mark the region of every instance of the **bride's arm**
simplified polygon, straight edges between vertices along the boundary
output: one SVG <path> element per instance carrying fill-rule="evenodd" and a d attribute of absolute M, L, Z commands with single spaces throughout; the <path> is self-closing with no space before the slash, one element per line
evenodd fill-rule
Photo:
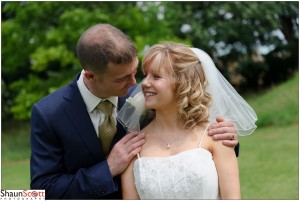
<path fill-rule="evenodd" d="M 221 199 L 241 199 L 240 190 L 240 185 L 239 174 L 237 158 L 234 151 L 234 148 L 223 145 L 221 141 L 213 141 L 212 144 L 212 152 L 215 164 L 217 169 L 219 182 L 220 196 Z"/>
<path fill-rule="evenodd" d="M 122 193 L 123 199 L 128 199 L 132 200 L 136 199 L 140 199 L 135 186 L 133 171 L 133 166 L 135 159 L 133 159 L 125 171 L 122 173 L 121 178 Z"/>

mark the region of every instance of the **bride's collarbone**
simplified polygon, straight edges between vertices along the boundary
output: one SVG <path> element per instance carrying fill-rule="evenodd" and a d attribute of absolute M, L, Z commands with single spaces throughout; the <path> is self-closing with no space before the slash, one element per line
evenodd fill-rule
<path fill-rule="evenodd" d="M 200 126 L 190 131 L 183 130 L 173 131 L 168 131 L 158 130 L 152 125 L 145 130 L 146 134 L 146 142 L 143 147 L 141 154 L 149 156 L 158 157 L 169 156 L 173 155 L 193 149 L 197 148 L 204 133 L 205 126 Z M 204 141 L 202 144 L 203 145 Z"/>
<path fill-rule="evenodd" d="M 169 144 L 164 142 L 157 138 L 152 138 L 147 140 L 146 138 L 146 143 L 142 150 L 141 154 L 146 157 L 165 157 L 169 156 L 176 155 L 183 152 L 194 149 L 198 147 L 198 145 L 197 141 L 192 139 L 188 138 L 181 139 L 170 143 Z"/>

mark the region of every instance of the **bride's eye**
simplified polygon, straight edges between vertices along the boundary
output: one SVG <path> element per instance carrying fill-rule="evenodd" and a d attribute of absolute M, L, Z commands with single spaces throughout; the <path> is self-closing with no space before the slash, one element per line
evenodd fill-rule
<path fill-rule="evenodd" d="M 158 74 L 154 74 L 153 76 L 156 80 L 157 79 L 162 77 Z"/>

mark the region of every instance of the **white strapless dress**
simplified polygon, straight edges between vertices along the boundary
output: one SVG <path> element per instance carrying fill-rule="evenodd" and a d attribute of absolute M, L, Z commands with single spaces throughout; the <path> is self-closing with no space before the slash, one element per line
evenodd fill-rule
<path fill-rule="evenodd" d="M 134 163 L 134 176 L 136 188 L 141 199 L 218 199 L 218 177 L 216 168 L 211 154 L 208 150 L 201 148 L 201 142 L 197 148 L 185 151 L 175 155 L 166 157 L 139 157 Z"/>

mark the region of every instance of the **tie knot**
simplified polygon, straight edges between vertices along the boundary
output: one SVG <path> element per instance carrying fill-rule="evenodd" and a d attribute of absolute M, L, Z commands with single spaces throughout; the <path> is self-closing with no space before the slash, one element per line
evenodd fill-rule
<path fill-rule="evenodd" d="M 106 115 L 111 115 L 112 113 L 113 105 L 110 101 L 106 100 L 101 102 L 95 107 Z"/>

